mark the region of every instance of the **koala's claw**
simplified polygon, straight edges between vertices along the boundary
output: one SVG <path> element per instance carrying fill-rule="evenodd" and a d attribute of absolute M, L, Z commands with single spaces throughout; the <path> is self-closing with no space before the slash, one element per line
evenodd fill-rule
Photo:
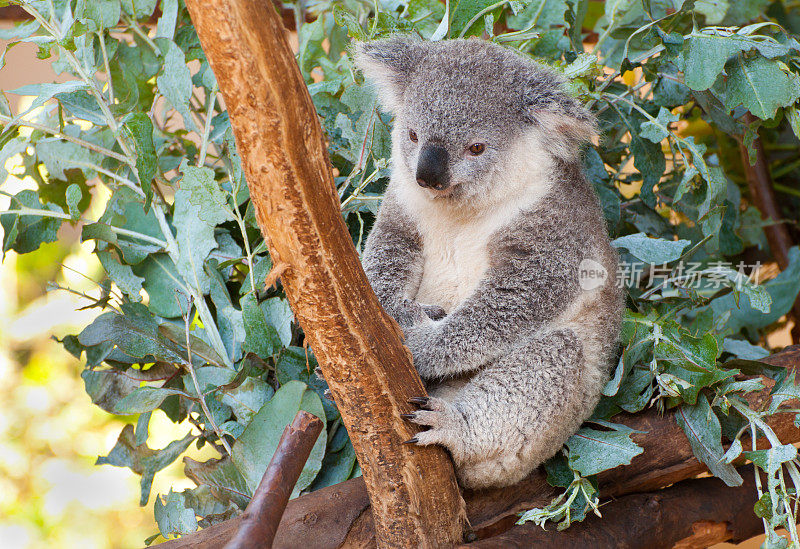
<path fill-rule="evenodd" d="M 406 443 L 424 446 L 432 444 L 439 444 L 453 450 L 466 431 L 466 427 L 463 415 L 450 403 L 439 398 L 429 397 L 412 397 L 409 402 L 420 407 L 420 410 L 400 415 L 405 419 L 419 426 L 424 429 Z"/>
<path fill-rule="evenodd" d="M 416 436 L 412 438 L 402 443 L 405 444 L 415 444 L 419 442 Z"/>

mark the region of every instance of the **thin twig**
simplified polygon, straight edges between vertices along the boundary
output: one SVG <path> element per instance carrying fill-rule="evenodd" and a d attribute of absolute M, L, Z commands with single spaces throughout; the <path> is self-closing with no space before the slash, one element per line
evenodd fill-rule
<path fill-rule="evenodd" d="M 218 437 L 221 443 L 229 455 L 231 455 L 231 449 L 228 443 L 225 439 L 222 432 L 216 423 L 208 407 L 203 393 L 200 388 L 192 362 L 191 341 L 189 326 L 189 311 L 191 307 L 191 303 L 187 301 L 187 311 L 184 316 L 185 324 L 187 359 L 185 365 L 192 379 L 201 408 L 213 430 Z"/>
<path fill-rule="evenodd" d="M 84 219 L 85 218 L 74 219 L 68 214 L 61 212 L 28 208 L 20 208 L 0 211 L 0 216 L 10 214 L 24 216 L 34 216 L 55 218 L 72 221 L 79 221 L 87 224 L 102 223 Z M 161 240 L 142 233 L 118 227 L 111 225 L 103 224 L 116 234 L 123 236 L 127 236 L 157 245 L 163 248 L 167 248 L 167 243 Z"/>
<path fill-rule="evenodd" d="M 104 63 L 106 73 L 109 97 L 109 103 L 114 105 L 115 101 L 115 96 L 113 88 L 113 83 L 110 69 L 108 56 L 104 36 L 102 31 L 98 31 L 97 34 L 98 36 Z"/>
<path fill-rule="evenodd" d="M 201 147 L 197 166 L 202 167 L 205 163 L 212 118 L 213 110 L 216 102 L 217 90 L 213 89 L 209 95 L 203 133 L 201 141 Z"/>
<path fill-rule="evenodd" d="M 26 120 L 14 120 L 6 116 L 0 115 L 0 122 L 3 127 L 9 126 L 12 121 L 14 126 L 27 127 L 45 132 L 66 141 L 74 143 L 80 146 L 94 151 L 124 163 L 130 163 L 129 159 L 125 156 L 98 145 L 72 136 L 64 133 L 57 128 L 51 128 L 47 126 Z"/>

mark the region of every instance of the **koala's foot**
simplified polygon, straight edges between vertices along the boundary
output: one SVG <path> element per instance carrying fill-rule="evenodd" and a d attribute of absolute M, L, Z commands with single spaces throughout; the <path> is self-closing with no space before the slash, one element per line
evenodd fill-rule
<path fill-rule="evenodd" d="M 452 404 L 440 398 L 430 397 L 412 397 L 408 402 L 417 406 L 421 409 L 401 416 L 416 424 L 429 429 L 419 433 L 406 443 L 422 445 L 439 444 L 454 450 L 453 446 L 466 432 L 466 421 L 464 415 Z"/>
<path fill-rule="evenodd" d="M 431 428 L 416 435 L 410 442 L 423 445 L 439 444 L 450 450 L 461 487 L 476 489 L 513 484 L 521 480 L 537 466 L 557 452 L 566 440 L 592 412 L 604 380 L 590 372 L 592 367 L 584 361 L 581 342 L 571 330 L 556 330 L 528 340 L 499 360 L 483 368 L 459 388 L 433 385 L 429 390 L 435 396 L 411 400 L 421 409 L 405 416 L 411 421 Z"/>

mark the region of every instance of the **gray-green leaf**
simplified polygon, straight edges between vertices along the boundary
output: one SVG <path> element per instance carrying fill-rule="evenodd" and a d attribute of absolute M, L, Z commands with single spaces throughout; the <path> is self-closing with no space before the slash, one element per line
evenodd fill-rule
<path fill-rule="evenodd" d="M 290 423 L 299 410 L 304 410 L 315 415 L 325 422 L 325 414 L 319 396 L 302 382 L 291 381 L 280 388 L 268 403 L 262 407 L 233 446 L 232 460 L 245 478 L 251 491 L 257 487 L 277 446 L 284 429 Z M 326 444 L 326 433 L 323 429 L 305 465 L 292 494 L 296 496 L 301 490 L 309 486 L 320 470 Z"/>
<path fill-rule="evenodd" d="M 657 238 L 650 238 L 644 233 L 637 233 L 615 239 L 611 244 L 616 247 L 628 249 L 630 253 L 647 264 L 659 264 L 668 263 L 676 260 L 681 257 L 683 250 L 692 243 L 687 240 L 680 240 L 674 241 Z"/>
<path fill-rule="evenodd" d="M 629 436 L 635 431 L 622 425 L 608 424 L 614 430 L 604 431 L 583 427 L 567 441 L 566 445 L 569 449 L 569 463 L 571 467 L 585 477 L 622 465 L 630 464 L 632 458 L 642 453 L 644 449 L 637 445 Z"/>
<path fill-rule="evenodd" d="M 156 498 L 154 509 L 154 515 L 160 531 L 165 538 L 178 534 L 188 534 L 197 530 L 198 526 L 194 510 L 186 507 L 185 497 L 184 494 L 175 492 L 170 490 L 165 500 L 160 496 Z"/>
<path fill-rule="evenodd" d="M 796 74 L 783 71 L 778 61 L 766 59 L 760 56 L 748 58 L 739 55 L 729 66 L 725 104 L 728 109 L 732 109 L 739 105 L 743 105 L 755 116 L 764 120 L 773 118 L 778 108 L 794 104 L 800 96 L 800 78 Z"/>
<path fill-rule="evenodd" d="M 711 408 L 705 395 L 700 394 L 695 405 L 682 404 L 678 409 L 676 415 L 677 422 L 683 429 L 697 458 L 708 466 L 711 473 L 721 479 L 729 486 L 740 486 L 743 480 L 734 467 L 724 459 L 725 451 L 721 442 L 721 428 L 719 420 Z"/>

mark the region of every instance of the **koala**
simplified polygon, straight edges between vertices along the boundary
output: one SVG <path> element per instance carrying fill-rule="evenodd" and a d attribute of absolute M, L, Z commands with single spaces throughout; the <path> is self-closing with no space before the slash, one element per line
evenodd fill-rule
<path fill-rule="evenodd" d="M 594 411 L 616 353 L 624 301 L 616 282 L 617 254 L 611 245 L 599 202 L 581 170 L 580 147 L 595 134 L 594 118 L 564 90 L 564 79 L 552 70 L 501 46 L 477 39 L 426 42 L 405 35 L 355 45 L 355 64 L 374 85 L 382 106 L 394 116 L 390 181 L 363 253 L 363 266 L 380 303 L 401 327 L 414 364 L 430 396 L 412 398 L 413 411 L 402 417 L 426 428 L 408 442 L 419 445 L 441 444 L 451 454 L 461 486 L 473 489 L 514 484 L 555 453 Z"/>

